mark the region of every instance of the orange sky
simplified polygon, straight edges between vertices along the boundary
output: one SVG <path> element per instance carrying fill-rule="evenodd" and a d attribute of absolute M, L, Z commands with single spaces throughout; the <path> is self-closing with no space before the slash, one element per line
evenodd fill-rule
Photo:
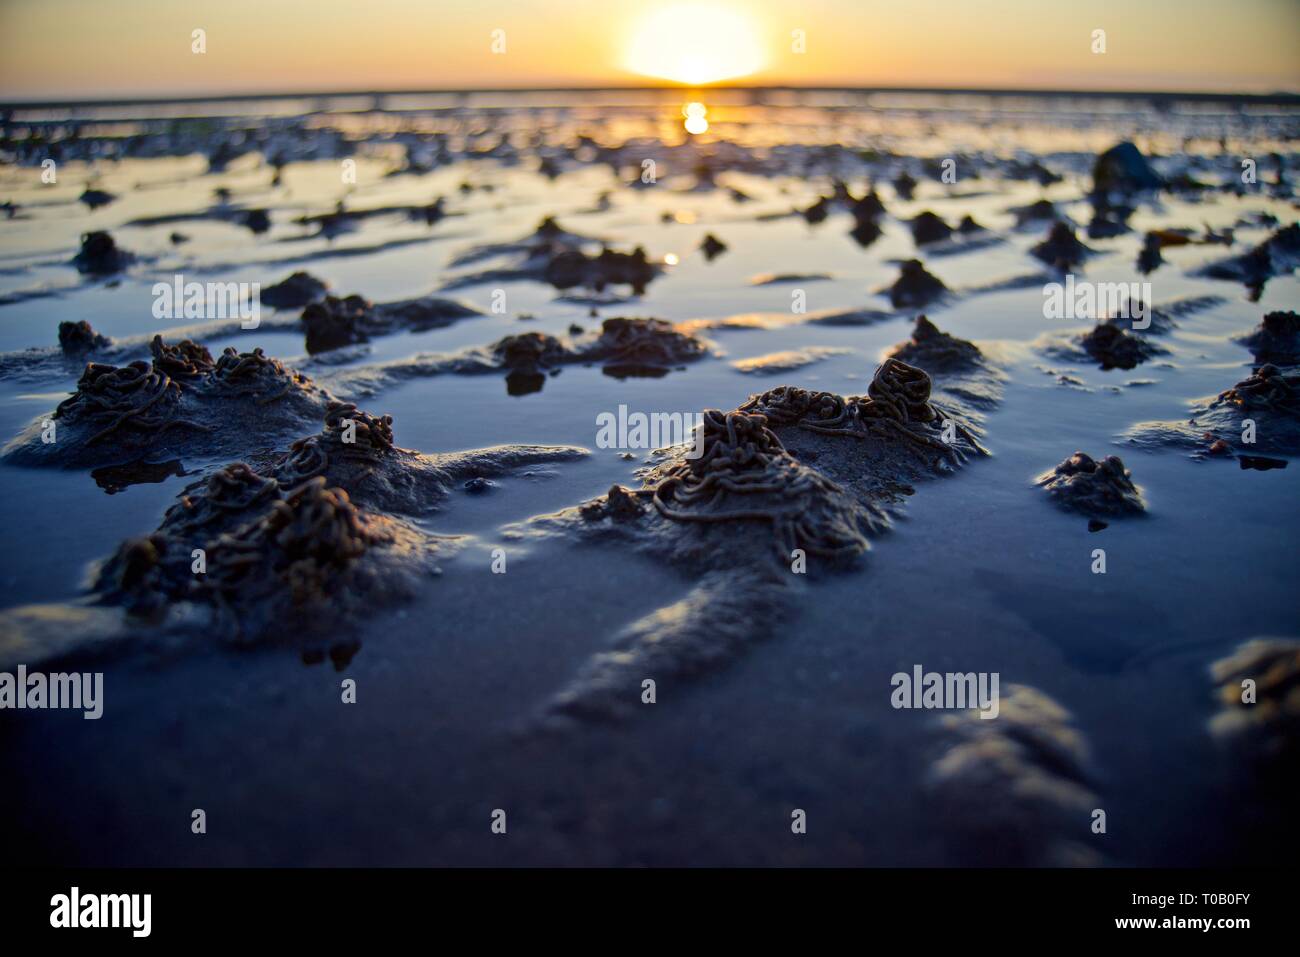
<path fill-rule="evenodd" d="M 0 0 L 0 99 L 178 95 L 239 92 L 620 85 L 655 82 L 627 68 L 639 18 L 663 5 L 634 0 L 85 0 Z M 683 6 L 680 43 L 666 31 L 667 51 L 640 56 L 639 63 L 671 58 L 687 48 L 718 62 L 747 62 L 736 47 L 741 33 L 753 38 L 760 66 L 734 82 L 758 84 L 1004 87 L 1252 92 L 1300 91 L 1300 0 L 1091 0 L 1069 3 L 1058 0 L 710 0 Z M 691 13 L 690 7 L 722 8 L 744 28 L 709 33 L 698 25 L 729 22 Z M 198 27 L 206 31 L 206 54 L 193 54 L 191 35 Z M 1092 33 L 1099 28 L 1106 32 L 1106 53 L 1092 53 Z M 504 31 L 505 52 L 492 52 L 494 30 Z M 795 31 L 803 31 L 806 52 L 795 52 Z"/>

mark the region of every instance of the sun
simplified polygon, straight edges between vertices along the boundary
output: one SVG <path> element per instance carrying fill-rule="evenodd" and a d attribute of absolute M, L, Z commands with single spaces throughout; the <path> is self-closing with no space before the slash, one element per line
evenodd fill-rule
<path fill-rule="evenodd" d="M 624 57 L 624 66 L 632 72 L 691 85 L 700 85 L 752 74 L 764 65 L 763 45 L 753 21 L 737 10 L 706 4 L 682 3 L 650 11 L 634 23 Z"/>

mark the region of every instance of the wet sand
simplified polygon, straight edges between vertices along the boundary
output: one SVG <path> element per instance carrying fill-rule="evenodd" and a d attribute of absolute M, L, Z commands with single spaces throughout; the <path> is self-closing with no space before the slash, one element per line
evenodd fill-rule
<path fill-rule="evenodd" d="M 1221 864 L 1257 861 L 1296 841 L 1272 776 L 1209 732 L 1219 706 L 1210 667 L 1252 637 L 1300 637 L 1293 595 L 1297 465 L 1258 472 L 1236 460 L 1252 450 L 1230 433 L 1234 456 L 1207 455 L 1198 444 L 1129 442 L 1139 424 L 1182 421 L 1253 371 L 1246 337 L 1268 313 L 1297 309 L 1297 278 L 1285 267 L 1260 287 L 1204 274 L 1206 266 L 1247 253 L 1297 218 L 1290 187 L 1273 185 L 1272 152 L 1292 166 L 1298 117 L 1284 108 L 1156 112 L 1139 103 L 1033 102 L 1027 113 L 943 96 L 839 105 L 831 94 L 796 94 L 793 106 L 724 93 L 703 140 L 680 132 L 680 104 L 654 93 L 567 100 L 565 117 L 481 95 L 462 107 L 434 99 L 402 112 L 317 112 L 313 138 L 294 133 L 299 104 L 244 106 L 227 127 L 255 131 L 267 144 L 211 173 L 204 155 L 169 156 L 143 107 L 102 107 L 134 122 L 129 158 L 61 163 L 58 184 L 41 186 L 38 166 L 0 166 L 0 197 L 19 208 L 0 228 L 0 425 L 8 441 L 75 391 L 86 357 L 58 355 L 58 323 L 84 320 L 127 351 L 104 361 L 148 360 L 148 340 L 195 324 L 154 319 L 152 285 L 186 279 L 275 284 L 299 269 L 377 304 L 438 295 L 469 307 L 455 322 L 380 328 L 335 353 L 310 350 L 296 309 L 263 310 L 260 330 L 220 324 L 196 332 L 213 355 L 257 348 L 376 417 L 391 413 L 395 445 L 431 457 L 504 445 L 577 447 L 590 454 L 504 471 L 479 495 L 457 478 L 419 510 L 366 503 L 434 544 L 438 571 L 407 596 L 337 624 L 358 647 L 340 669 L 285 634 L 237 648 L 215 627 L 160 629 L 93 600 L 96 568 L 126 540 L 154 533 L 183 489 L 232 461 L 285 453 L 293 439 L 322 431 L 319 417 L 273 435 L 231 433 L 203 452 L 182 441 L 163 449 L 184 471 L 105 493 L 86 466 L 37 468 L 0 461 L 5 557 L 0 560 L 0 614 L 12 645 L 19 606 L 91 607 L 118 640 L 101 646 L 84 622 L 58 627 L 58 668 L 104 671 L 105 717 L 49 712 L 0 714 L 5 819 L 27 823 L 7 839 L 30 862 L 105 864 Z M 553 721 L 553 701 L 642 621 L 691 598 L 702 568 L 547 522 L 620 486 L 639 489 L 654 455 L 596 447 L 600 412 L 732 410 L 777 385 L 863 397 L 884 355 L 911 336 L 920 312 L 944 332 L 977 345 L 987 365 L 975 403 L 948 371 L 933 370 L 935 401 L 965 404 L 989 453 L 888 503 L 889 522 L 848 567 L 819 567 L 779 595 L 780 617 L 761 615 L 709 666 L 656 671 L 657 701 L 608 718 Z M 956 780 L 958 792 L 1027 825 L 974 820 L 934 771 L 961 738 L 933 712 L 892 709 L 890 675 L 920 664 L 931 670 L 996 672 L 1055 701 L 1087 746 L 1077 769 L 1054 765 L 1041 741 L 1025 761 L 1057 783 L 1077 773 L 1111 824 L 1101 836 L 1054 798 L 1022 805 L 1015 776 Z M 1145 339 L 1162 350 L 1131 369 L 1108 368 L 1080 344 L 1101 317 L 1046 319 L 1043 287 L 1055 274 L 1034 254 L 1052 225 L 1016 212 L 1046 198 L 1091 251 L 1075 279 L 1147 283 L 1175 324 Z M 536 332 L 581 347 L 612 317 L 658 317 L 707 346 L 635 375 L 600 356 L 539 366 L 540 388 L 512 389 L 505 366 L 473 371 L 426 357 L 487 356 L 504 337 Z M 469 250 L 526 239 L 551 215 L 564 229 L 658 264 L 640 293 L 628 283 L 558 289 L 542 275 L 453 283 Z M 1076 452 L 1123 458 L 1146 509 L 1090 532 L 1087 514 L 1061 509 L 1034 480 Z M 1141 195 L 1122 235 L 1088 236 L 1095 156 L 1129 138 L 1168 180 L 1184 172 L 1209 186 Z M 969 214 L 996 239 L 934 255 L 910 225 L 925 210 L 955 227 Z M 83 275 L 70 264 L 85 234 L 101 229 L 137 258 L 116 276 Z M 949 290 L 923 307 L 896 307 L 885 293 L 915 258 Z M 1154 272 L 1138 269 L 1150 230 L 1234 231 L 1234 244 L 1168 244 Z M 837 177 L 859 199 L 870 181 L 883 203 L 878 239 L 861 245 L 852 204 L 834 198 Z M 1012 148 L 1063 178 L 1049 185 L 1013 176 Z M 1241 155 L 1260 156 L 1261 184 L 1237 193 Z M 315 233 L 340 200 L 358 215 L 331 236 Z M 736 556 L 768 547 L 757 524 L 736 536 Z M 270 229 L 254 233 L 236 212 L 268 210 Z M 957 156 L 957 183 L 942 183 L 931 167 Z M 510 814 L 506 841 L 487 829 L 494 808 Z M 919 182 L 909 201 L 891 183 L 905 169 Z M 117 198 L 94 209 L 78 198 L 90 186 Z M 193 807 L 208 810 L 209 834 L 188 832 Z M 340 161 L 356 157 L 357 186 L 340 183 Z M 808 811 L 808 834 L 790 834 L 794 808 Z M 639 182 L 645 157 L 657 158 L 658 183 Z M 356 680 L 357 704 L 340 703 L 342 679 Z M 710 259 L 700 247 L 708 234 L 728 247 Z M 412 219 L 441 196 L 446 216 Z M 1107 574 L 1092 574 L 1094 548 L 1106 549 Z M 1298 449 L 1271 446 L 1265 454 L 1291 462 Z M 507 573 L 492 573 L 495 548 L 505 548 Z M 826 197 L 824 220 L 801 213 Z M 505 250 L 492 267 L 520 268 Z"/>

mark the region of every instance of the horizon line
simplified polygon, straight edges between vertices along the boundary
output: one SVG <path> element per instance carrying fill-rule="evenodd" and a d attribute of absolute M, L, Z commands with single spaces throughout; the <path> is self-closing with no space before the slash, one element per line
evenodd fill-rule
<path fill-rule="evenodd" d="M 1300 93 L 1281 90 L 1265 93 L 1177 90 L 1073 89 L 1067 88 L 839 85 L 817 84 L 757 84 L 723 83 L 692 85 L 672 83 L 604 84 L 329 90 L 287 90 L 272 92 L 212 92 L 182 96 L 153 96 L 137 95 L 82 98 L 0 100 L 0 110 L 92 106 L 206 103 L 226 101 L 263 101 L 285 99 L 372 96 L 465 95 L 480 93 L 544 93 L 668 91 L 695 92 L 718 91 L 767 92 L 927 93 L 957 95 L 1071 97 L 1094 99 L 1149 99 L 1167 102 L 1181 101 L 1237 102 L 1265 105 L 1300 105 Z"/>

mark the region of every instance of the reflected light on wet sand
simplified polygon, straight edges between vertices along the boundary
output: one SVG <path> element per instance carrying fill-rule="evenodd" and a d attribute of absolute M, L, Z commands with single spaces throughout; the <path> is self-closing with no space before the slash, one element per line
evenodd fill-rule
<path fill-rule="evenodd" d="M 708 131 L 707 109 L 703 103 L 697 101 L 687 102 L 683 108 L 684 124 L 686 131 L 694 136 Z"/>

